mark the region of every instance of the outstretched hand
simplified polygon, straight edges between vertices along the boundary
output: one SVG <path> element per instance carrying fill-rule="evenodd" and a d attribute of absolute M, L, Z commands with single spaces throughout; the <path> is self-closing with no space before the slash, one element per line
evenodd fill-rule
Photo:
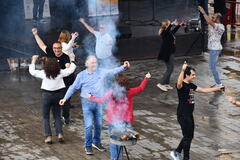
<path fill-rule="evenodd" d="M 229 96 L 227 96 L 227 100 L 232 103 L 234 103 L 232 104 L 236 103 L 236 101 L 233 97 Z"/>
<path fill-rule="evenodd" d="M 130 65 L 129 61 L 124 61 L 123 66 L 126 68 L 130 68 Z"/>
<path fill-rule="evenodd" d="M 62 98 L 59 102 L 59 105 L 63 106 L 65 104 L 66 100 L 64 97 L 63 100 Z"/>
<path fill-rule="evenodd" d="M 32 63 L 35 64 L 37 59 L 38 59 L 39 55 L 33 55 L 32 58 Z"/>
<path fill-rule="evenodd" d="M 204 7 L 198 6 L 198 10 L 202 13 L 205 13 L 205 10 L 202 8 Z"/>
<path fill-rule="evenodd" d="M 87 97 L 90 98 L 92 95 L 89 93 L 87 93 Z"/>
<path fill-rule="evenodd" d="M 79 36 L 78 32 L 73 33 L 71 35 L 73 40 L 74 38 L 74 40 Z"/>
<path fill-rule="evenodd" d="M 176 18 L 171 24 L 176 25 L 178 25 L 179 24 Z"/>
<path fill-rule="evenodd" d="M 37 35 L 38 33 L 38 32 L 37 28 L 32 28 L 32 31 L 33 35 Z"/>
<path fill-rule="evenodd" d="M 151 74 L 149 72 L 144 76 L 149 79 L 150 77 L 151 79 Z"/>

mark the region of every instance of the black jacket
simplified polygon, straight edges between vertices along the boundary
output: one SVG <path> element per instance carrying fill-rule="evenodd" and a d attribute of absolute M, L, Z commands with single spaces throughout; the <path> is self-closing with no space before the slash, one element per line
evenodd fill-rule
<path fill-rule="evenodd" d="M 170 61 L 169 60 L 169 57 L 174 53 L 176 49 L 175 42 L 175 38 L 174 34 L 177 32 L 180 27 L 180 25 L 177 26 L 173 29 L 171 29 L 172 27 L 171 23 L 166 30 L 165 30 L 161 33 L 162 39 L 162 43 L 158 57 L 158 60 L 162 60 L 166 62 Z"/>

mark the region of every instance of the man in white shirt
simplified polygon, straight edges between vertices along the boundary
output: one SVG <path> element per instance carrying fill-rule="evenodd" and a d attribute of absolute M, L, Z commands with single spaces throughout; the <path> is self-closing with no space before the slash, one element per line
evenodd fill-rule
<path fill-rule="evenodd" d="M 79 18 L 81 19 L 79 21 L 85 26 L 88 31 L 95 35 L 96 39 L 96 43 L 95 50 L 96 56 L 100 62 L 105 63 L 103 62 L 107 60 L 105 59 L 111 59 L 112 55 L 112 48 L 114 44 L 114 41 L 110 34 L 106 31 L 106 26 L 102 24 L 99 25 L 99 31 L 94 30 L 91 26 L 87 24 L 83 18 Z"/>
<path fill-rule="evenodd" d="M 209 25 L 208 40 L 208 48 L 210 56 L 209 64 L 216 84 L 213 86 L 222 86 L 222 84 L 216 67 L 219 55 L 220 54 L 222 49 L 223 49 L 221 43 L 221 38 L 225 30 L 224 26 L 225 25 L 221 24 L 221 19 L 222 15 L 219 13 L 217 13 L 213 14 L 212 19 L 205 13 L 204 9 L 200 6 L 198 6 L 199 11 L 202 13 L 205 19 Z"/>

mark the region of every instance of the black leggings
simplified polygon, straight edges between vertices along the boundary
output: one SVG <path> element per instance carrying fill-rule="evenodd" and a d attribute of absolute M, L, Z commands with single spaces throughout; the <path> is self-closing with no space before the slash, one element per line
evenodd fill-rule
<path fill-rule="evenodd" d="M 179 116 L 177 117 L 179 124 L 180 124 L 183 136 L 183 137 L 179 145 L 176 150 L 177 152 L 181 153 L 182 149 L 184 152 L 184 158 L 189 158 L 189 154 L 192 138 L 193 140 L 194 134 L 194 120 L 193 115 L 189 116 Z"/>

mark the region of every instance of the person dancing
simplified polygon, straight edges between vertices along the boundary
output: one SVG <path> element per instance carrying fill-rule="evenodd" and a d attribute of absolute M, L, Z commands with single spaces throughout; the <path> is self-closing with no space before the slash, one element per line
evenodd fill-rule
<path fill-rule="evenodd" d="M 58 41 L 61 42 L 62 48 L 62 52 L 66 54 L 67 55 L 74 54 L 73 50 L 74 48 L 78 48 L 80 46 L 75 43 L 74 44 L 75 39 L 80 35 L 76 32 L 71 34 L 70 33 L 68 30 L 64 30 L 62 31 L 61 32 L 59 36 Z"/>
<path fill-rule="evenodd" d="M 112 51 L 115 43 L 115 39 L 111 36 L 109 29 L 107 26 L 107 24 L 102 24 L 104 23 L 99 24 L 98 29 L 99 30 L 96 30 L 92 27 L 82 18 L 79 19 L 79 20 L 84 26 L 88 31 L 94 35 L 96 39 L 95 50 L 96 58 L 97 56 L 99 64 L 100 66 L 98 67 L 103 68 L 110 69 L 116 67 L 115 65 L 117 62 L 117 60 L 113 55 Z"/>
<path fill-rule="evenodd" d="M 175 160 L 180 160 L 180 156 L 183 149 L 184 155 L 183 160 L 190 160 L 190 148 L 191 144 L 194 134 L 194 126 L 195 126 L 193 114 L 195 103 L 194 96 L 194 92 L 207 93 L 216 91 L 220 91 L 225 88 L 223 87 L 225 86 L 216 86 L 212 88 L 201 88 L 192 83 L 196 77 L 196 73 L 194 68 L 190 67 L 185 63 L 184 63 L 177 81 L 177 90 L 179 102 L 177 110 L 177 119 L 181 127 L 183 137 L 176 150 L 172 151 L 169 155 Z"/>
<path fill-rule="evenodd" d="M 220 79 L 219 74 L 216 67 L 218 60 L 219 55 L 223 49 L 221 43 L 221 38 L 225 30 L 225 28 L 223 24 L 221 24 L 221 19 L 222 15 L 219 13 L 214 13 L 212 17 L 212 19 L 206 14 L 204 9 L 200 6 L 198 6 L 199 11 L 202 13 L 205 19 L 209 25 L 208 40 L 208 48 L 210 56 L 209 63 L 209 65 L 215 81 L 215 85 L 212 86 L 223 86 Z"/>
<path fill-rule="evenodd" d="M 113 86 L 111 91 L 107 92 L 103 97 L 99 98 L 97 98 L 91 95 L 92 94 L 87 94 L 87 95 L 90 99 L 91 100 L 97 103 L 103 103 L 107 101 L 108 102 L 106 110 L 107 117 L 107 121 L 109 128 L 109 132 L 110 136 L 113 129 L 123 129 L 127 127 L 131 127 L 131 123 L 134 121 L 133 110 L 133 96 L 141 92 L 145 89 L 147 82 L 151 75 L 149 72 L 145 77 L 140 86 L 133 88 L 129 88 L 129 83 L 128 78 L 124 74 L 120 74 L 116 76 L 115 81 L 116 81 Z M 120 146 L 110 143 L 110 148 L 111 160 L 122 159 L 122 151 Z"/>
<path fill-rule="evenodd" d="M 162 25 L 158 33 L 162 38 L 162 45 L 158 56 L 158 60 L 163 60 L 166 66 L 166 70 L 161 80 L 160 79 L 160 83 L 157 84 L 157 87 L 161 89 L 163 91 L 167 91 L 172 89 L 174 88 L 170 86 L 170 78 L 172 73 L 174 69 L 174 54 L 176 47 L 176 39 L 174 35 L 178 30 L 183 23 L 179 24 L 176 20 L 171 23 L 169 20 L 164 20 L 162 23 Z M 172 28 L 174 24 L 176 28 L 172 29 Z"/>
<path fill-rule="evenodd" d="M 46 58 L 44 63 L 43 70 L 36 70 L 35 67 L 36 62 L 38 58 L 38 55 L 34 55 L 32 58 L 32 61 L 29 67 L 29 71 L 32 76 L 42 79 L 41 89 L 42 89 L 43 104 L 42 113 L 44 126 L 44 130 L 46 138 L 44 141 L 47 144 L 52 144 L 52 134 L 50 126 L 50 110 L 52 110 L 52 112 L 55 122 L 56 133 L 58 137 L 58 141 L 62 143 L 64 142 L 63 135 L 61 117 L 61 108 L 59 104 L 58 103 L 59 101 L 62 97 L 64 93 L 65 83 L 64 85 L 63 77 L 65 77 L 73 73 L 77 66 L 73 63 L 70 64 L 69 68 L 63 69 L 62 70 L 56 58 L 50 57 Z M 71 60 L 75 59 L 73 56 Z"/>
<path fill-rule="evenodd" d="M 82 106 L 84 122 L 85 149 L 86 155 L 90 155 L 94 154 L 92 148 L 93 147 L 102 152 L 106 150 L 105 147 L 102 146 L 101 141 L 102 119 L 102 114 L 103 110 L 102 106 L 94 102 L 90 101 L 88 97 L 87 98 L 87 93 L 92 93 L 95 97 L 100 97 L 101 92 L 102 80 L 107 76 L 119 74 L 121 72 L 130 67 L 129 61 L 125 61 L 122 66 L 115 68 L 111 70 L 106 70 L 98 68 L 97 62 L 97 58 L 95 56 L 89 55 L 91 56 L 88 56 L 85 63 L 86 67 L 86 69 L 80 72 L 77 76 L 73 84 L 70 86 L 63 99 L 62 98 L 59 102 L 60 105 L 64 105 L 69 98 L 78 90 L 81 90 L 81 94 L 80 94 Z M 93 125 L 94 126 L 94 132 L 93 130 Z"/>

